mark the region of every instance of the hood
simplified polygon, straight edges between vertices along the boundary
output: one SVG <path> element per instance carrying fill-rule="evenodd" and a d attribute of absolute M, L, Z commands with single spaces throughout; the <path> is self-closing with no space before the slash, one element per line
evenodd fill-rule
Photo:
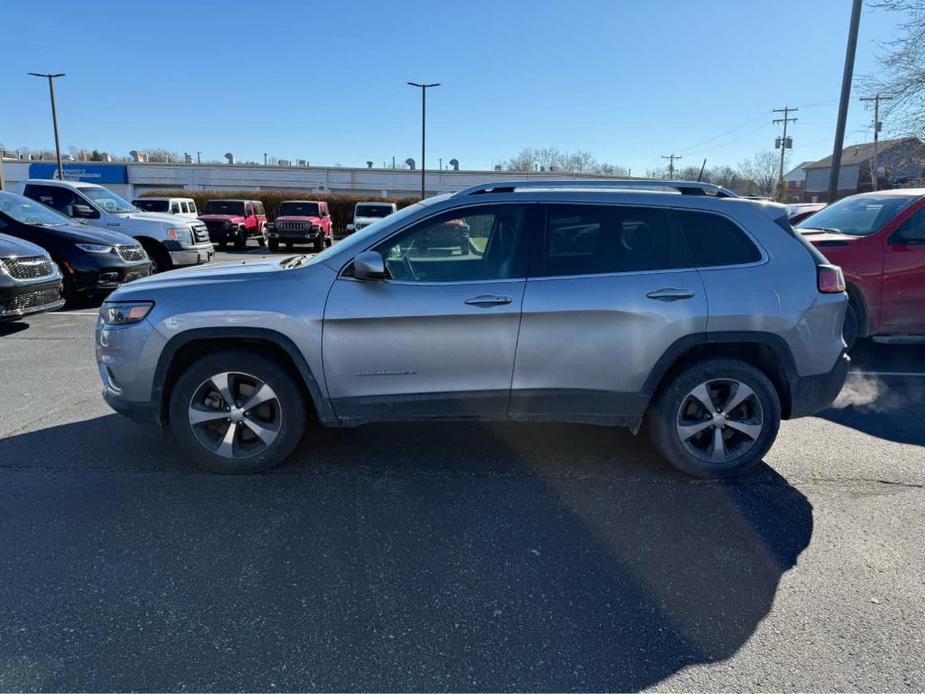
<path fill-rule="evenodd" d="M 282 215 L 284 216 L 279 216 L 273 221 L 300 221 L 305 222 L 320 223 L 321 219 L 320 217 L 312 215 L 308 216 L 292 215 Z"/>
<path fill-rule="evenodd" d="M 226 221 L 239 222 L 244 221 L 244 217 L 240 215 L 207 214 L 200 214 L 197 218 L 201 221 Z"/>
<path fill-rule="evenodd" d="M 117 246 L 139 246 L 138 242 L 133 238 L 127 235 L 102 228 L 89 225 L 74 224 L 59 226 L 31 226 L 38 232 L 47 237 L 52 237 L 58 240 L 74 243 L 92 243 Z"/>
<path fill-rule="evenodd" d="M 113 300 L 141 299 L 161 289 L 200 286 L 207 284 L 232 283 L 267 279 L 280 272 L 286 272 L 290 270 L 284 265 L 296 255 L 250 261 L 230 262 L 215 262 L 203 265 L 169 271 L 135 280 L 119 289 L 113 296 Z"/>
<path fill-rule="evenodd" d="M 384 217 L 366 217 L 360 216 L 354 218 L 354 224 L 370 225 L 371 224 L 380 221 Z"/>
<path fill-rule="evenodd" d="M 829 244 L 846 245 L 864 237 L 845 234 L 823 230 L 809 229 L 796 229 L 806 240 L 815 245 L 824 244 Z"/>
<path fill-rule="evenodd" d="M 44 249 L 32 243 L 4 234 L 0 233 L 0 257 L 31 256 L 43 256 L 47 255 Z"/>
<path fill-rule="evenodd" d="M 173 215 L 168 213 L 146 212 L 134 212 L 117 215 L 123 219 L 144 222 L 155 222 L 172 226 L 187 225 L 193 220 L 187 220 L 182 218 L 177 215 Z"/>

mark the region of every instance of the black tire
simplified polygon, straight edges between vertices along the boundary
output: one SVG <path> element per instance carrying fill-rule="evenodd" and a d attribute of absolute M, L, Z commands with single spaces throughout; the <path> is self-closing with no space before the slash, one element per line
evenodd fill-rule
<path fill-rule="evenodd" d="M 268 247 L 271 252 L 275 252 L 278 251 L 279 246 L 279 242 L 276 240 L 271 239 L 269 240 L 268 241 Z"/>
<path fill-rule="evenodd" d="M 234 245 L 236 250 L 242 250 L 246 248 L 247 237 L 245 229 L 239 229 L 236 233 L 234 241 Z"/>
<path fill-rule="evenodd" d="M 320 235 L 319 237 L 315 239 L 312 245 L 312 250 L 316 253 L 323 251 L 325 247 L 324 242 L 323 236 Z"/>
<path fill-rule="evenodd" d="M 168 417 L 171 431 L 180 449 L 198 465 L 212 472 L 231 474 L 255 473 L 277 466 L 294 450 L 303 436 L 307 424 L 308 411 L 296 377 L 276 362 L 255 351 L 241 349 L 220 351 L 203 357 L 191 364 L 180 376 L 175 384 L 170 397 Z M 193 430 L 189 415 L 191 403 L 202 387 L 212 376 L 225 372 L 239 373 L 255 377 L 274 390 L 279 405 L 276 438 L 259 452 L 241 457 L 230 458 L 219 455 L 205 445 Z M 245 434 L 243 426 L 239 440 Z"/>
<path fill-rule="evenodd" d="M 853 302 L 849 302 L 846 312 L 843 328 L 843 338 L 849 351 L 854 347 L 857 341 L 859 329 L 858 313 Z"/>
<path fill-rule="evenodd" d="M 773 443 L 779 429 L 781 413 L 780 399 L 772 383 L 762 371 L 741 360 L 729 358 L 716 358 L 693 363 L 671 378 L 655 399 L 647 415 L 648 430 L 653 444 L 666 461 L 682 471 L 694 476 L 705 478 L 722 478 L 740 475 L 760 462 Z M 699 401 L 691 400 L 691 393 L 701 384 L 713 382 L 721 384 L 725 381 L 737 381 L 749 387 L 754 395 L 745 406 L 761 413 L 760 433 L 753 440 L 728 426 L 721 427 L 721 432 L 729 431 L 731 444 L 742 448 L 741 453 L 731 452 L 728 458 L 720 462 L 710 462 L 707 449 L 701 454 L 698 445 L 703 441 L 708 450 L 717 427 L 711 423 L 700 433 L 683 441 L 678 429 L 689 407 L 696 407 Z M 726 441 L 722 441 L 722 452 L 727 453 Z M 704 417 L 702 421 L 726 421 Z M 736 421 L 736 417 L 730 416 L 729 420 Z M 760 411 L 755 404 L 755 399 L 760 406 Z M 734 407 L 730 415 L 739 409 Z"/>
<path fill-rule="evenodd" d="M 333 238 L 331 237 L 325 237 L 324 239 L 324 243 L 325 247 L 329 247 L 332 246 L 333 242 Z"/>
<path fill-rule="evenodd" d="M 152 264 L 152 273 L 157 273 L 164 272 L 173 269 L 173 265 L 169 254 L 163 246 L 156 242 L 152 242 L 140 241 Z"/>

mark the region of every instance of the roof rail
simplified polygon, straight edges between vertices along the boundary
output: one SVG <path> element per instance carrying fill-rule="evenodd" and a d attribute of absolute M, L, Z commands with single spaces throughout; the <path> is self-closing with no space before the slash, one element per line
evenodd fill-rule
<path fill-rule="evenodd" d="M 617 190 L 634 189 L 656 191 L 673 191 L 686 195 L 712 195 L 718 197 L 739 197 L 734 193 L 716 184 L 691 181 L 676 181 L 652 179 L 620 179 L 552 180 L 535 179 L 527 181 L 512 181 L 492 182 L 475 185 L 458 192 L 454 196 L 495 193 L 509 193 L 521 189 L 586 189 L 591 188 Z"/>

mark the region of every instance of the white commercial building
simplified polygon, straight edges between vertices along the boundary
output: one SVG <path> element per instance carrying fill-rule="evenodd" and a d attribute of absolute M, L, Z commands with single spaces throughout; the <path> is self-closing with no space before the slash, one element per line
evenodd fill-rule
<path fill-rule="evenodd" d="M 419 170 L 401 169 L 219 164 L 65 162 L 64 173 L 66 179 L 102 184 L 129 199 L 148 191 L 160 190 L 211 191 L 229 191 L 290 190 L 294 192 L 361 195 L 372 198 L 385 197 L 396 198 L 420 196 L 421 175 Z M 562 179 L 601 178 L 596 176 L 550 172 L 447 171 L 427 170 L 425 180 L 427 196 L 456 191 L 483 182 L 525 179 Z M 24 181 L 30 178 L 55 178 L 56 164 L 48 161 L 34 162 L 6 159 L 3 164 L 7 190 L 20 193 Z"/>

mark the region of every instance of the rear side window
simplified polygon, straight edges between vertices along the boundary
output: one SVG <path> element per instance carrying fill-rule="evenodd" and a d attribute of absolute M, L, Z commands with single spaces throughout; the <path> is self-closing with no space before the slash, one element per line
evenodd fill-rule
<path fill-rule="evenodd" d="M 686 238 L 694 264 L 698 267 L 707 267 L 737 265 L 758 262 L 761 258 L 761 253 L 740 227 L 723 216 L 707 212 L 677 211 L 677 216 Z"/>
<path fill-rule="evenodd" d="M 652 208 L 602 205 L 550 205 L 547 209 L 547 228 L 539 267 L 535 275 L 548 277 L 650 271 L 690 266 L 683 245 L 672 230 L 664 211 Z"/>

